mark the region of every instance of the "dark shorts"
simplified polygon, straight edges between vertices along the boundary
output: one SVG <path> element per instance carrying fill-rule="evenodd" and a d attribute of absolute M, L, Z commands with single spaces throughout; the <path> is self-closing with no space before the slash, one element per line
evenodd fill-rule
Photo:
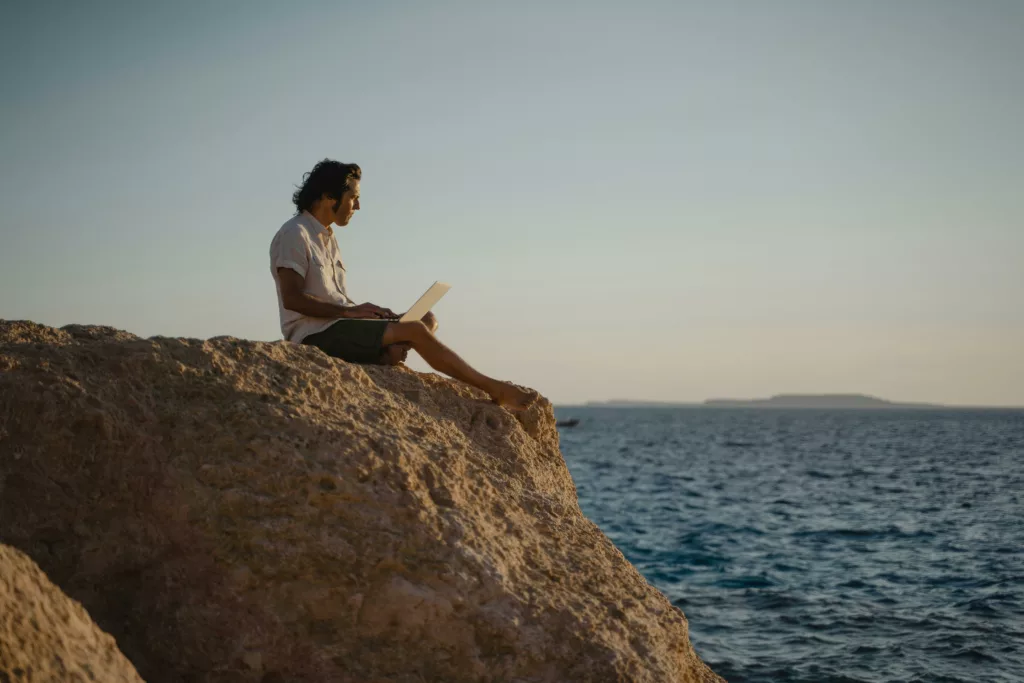
<path fill-rule="evenodd" d="M 384 347 L 382 343 L 383 336 L 390 321 L 366 319 L 341 319 L 323 331 L 306 336 L 301 343 L 318 347 L 329 355 L 353 363 L 380 364 Z"/>

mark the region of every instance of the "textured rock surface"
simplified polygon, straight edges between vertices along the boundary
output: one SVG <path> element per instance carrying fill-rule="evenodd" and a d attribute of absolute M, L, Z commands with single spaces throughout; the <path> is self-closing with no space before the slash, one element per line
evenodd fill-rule
<path fill-rule="evenodd" d="M 140 678 L 131 664 L 118 649 L 113 637 L 101 631 L 93 622 L 83 607 L 63 594 L 27 556 L 13 548 L 0 544 L 0 681 L 32 683 L 84 683 L 88 681 L 102 681 L 112 683 L 142 683 Z"/>
<path fill-rule="evenodd" d="M 364 367 L 333 360 L 314 348 L 231 339 L 139 338 L 110 328 L 70 326 L 58 330 L 26 322 L 0 322 L 0 539 L 24 550 L 69 594 L 82 602 L 149 682 L 308 681 L 682 682 L 720 680 L 694 655 L 683 614 L 647 583 L 596 526 L 580 514 L 573 482 L 561 456 L 551 408 L 545 400 L 517 418 L 466 386 L 402 368 Z"/>

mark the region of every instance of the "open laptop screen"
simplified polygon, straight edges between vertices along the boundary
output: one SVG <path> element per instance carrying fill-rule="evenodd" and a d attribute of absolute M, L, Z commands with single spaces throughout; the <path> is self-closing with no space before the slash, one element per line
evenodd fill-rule
<path fill-rule="evenodd" d="M 407 322 L 419 320 L 444 296 L 451 287 L 448 283 L 435 282 L 400 319 L 399 322 Z"/>

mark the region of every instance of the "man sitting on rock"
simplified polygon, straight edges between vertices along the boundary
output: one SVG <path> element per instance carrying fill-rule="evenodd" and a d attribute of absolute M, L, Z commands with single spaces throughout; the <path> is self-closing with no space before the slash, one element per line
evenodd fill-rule
<path fill-rule="evenodd" d="M 359 165 L 324 159 L 305 175 L 303 185 L 292 195 L 298 213 L 280 227 L 270 246 L 271 271 L 276 283 L 282 332 L 286 340 L 316 346 L 329 355 L 354 363 L 387 364 L 395 365 L 405 360 L 409 348 L 416 350 L 433 369 L 485 391 L 497 403 L 514 410 L 524 410 L 535 400 L 536 394 L 479 373 L 433 335 L 437 328 L 436 318 L 429 312 L 421 321 L 397 322 L 399 316 L 389 309 L 370 303 L 355 305 L 346 294 L 345 270 L 331 224 L 346 226 L 359 207 L 361 172 Z"/>

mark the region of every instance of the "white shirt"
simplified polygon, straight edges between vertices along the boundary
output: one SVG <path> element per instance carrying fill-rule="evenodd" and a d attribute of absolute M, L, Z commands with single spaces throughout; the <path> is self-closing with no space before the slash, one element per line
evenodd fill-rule
<path fill-rule="evenodd" d="M 338 318 L 317 318 L 304 315 L 284 308 L 277 268 L 290 268 L 304 278 L 303 291 L 326 301 L 343 306 L 353 306 L 352 302 L 347 295 L 345 285 L 345 271 L 332 227 L 324 227 L 309 211 L 303 211 L 283 224 L 273 239 L 270 248 L 270 268 L 276 284 L 282 333 L 286 340 L 299 343 L 307 336 L 322 331 L 335 322 Z"/>

